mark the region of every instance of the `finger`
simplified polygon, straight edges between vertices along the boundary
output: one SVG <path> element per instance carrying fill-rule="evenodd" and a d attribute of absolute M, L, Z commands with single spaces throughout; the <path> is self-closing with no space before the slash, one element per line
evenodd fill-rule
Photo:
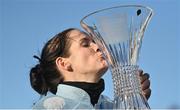
<path fill-rule="evenodd" d="M 146 90 L 146 89 L 150 88 L 150 80 L 146 79 L 148 80 L 146 80 L 141 84 L 142 86 L 142 90 Z"/>
<path fill-rule="evenodd" d="M 143 95 L 147 98 L 145 99 L 149 99 L 149 98 L 151 94 L 151 89 L 149 88 L 145 90 L 143 90 Z"/>
<path fill-rule="evenodd" d="M 138 70 L 138 75 L 141 76 L 143 75 L 143 70 L 141 69 Z"/>
<path fill-rule="evenodd" d="M 144 73 L 144 74 L 140 76 L 141 83 L 142 83 L 147 80 L 149 79 L 150 75 L 148 73 Z"/>

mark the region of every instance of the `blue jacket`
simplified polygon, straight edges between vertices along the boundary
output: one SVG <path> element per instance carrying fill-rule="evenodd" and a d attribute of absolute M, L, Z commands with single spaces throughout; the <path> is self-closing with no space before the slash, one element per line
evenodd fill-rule
<path fill-rule="evenodd" d="M 113 108 L 113 104 L 112 100 L 111 100 L 107 97 L 103 95 L 101 95 L 99 99 L 97 104 L 94 106 L 92 105 L 90 101 L 90 97 L 87 92 L 79 88 L 63 84 L 59 84 L 58 86 L 56 95 L 53 94 L 49 92 L 48 93 L 47 95 L 42 97 L 33 107 L 34 110 L 51 109 L 85 109 L 111 109 Z"/>

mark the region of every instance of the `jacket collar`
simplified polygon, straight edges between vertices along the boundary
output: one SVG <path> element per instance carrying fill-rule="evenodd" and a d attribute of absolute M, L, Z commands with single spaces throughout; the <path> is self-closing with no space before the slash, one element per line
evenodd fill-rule
<path fill-rule="evenodd" d="M 92 103 L 90 101 L 90 97 L 87 92 L 86 92 L 82 89 L 68 85 L 63 84 L 59 84 L 58 86 L 56 95 L 61 96 L 61 97 L 77 101 L 82 101 L 84 103 Z"/>

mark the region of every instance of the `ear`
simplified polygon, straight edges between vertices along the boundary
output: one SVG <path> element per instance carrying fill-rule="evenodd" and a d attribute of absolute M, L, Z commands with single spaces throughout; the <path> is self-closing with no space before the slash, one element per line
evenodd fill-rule
<path fill-rule="evenodd" d="M 72 68 L 70 63 L 67 58 L 59 57 L 56 59 L 56 66 L 57 66 L 59 70 L 72 71 Z"/>

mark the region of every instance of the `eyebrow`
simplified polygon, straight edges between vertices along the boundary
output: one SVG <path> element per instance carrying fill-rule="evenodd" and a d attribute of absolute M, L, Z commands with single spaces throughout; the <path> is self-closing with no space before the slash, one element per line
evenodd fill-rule
<path fill-rule="evenodd" d="M 93 40 L 89 37 L 84 37 L 79 40 L 81 42 L 89 40 L 87 41 L 89 41 Z"/>
<path fill-rule="evenodd" d="M 67 38 L 69 39 L 76 42 L 80 42 L 81 44 L 81 42 L 89 40 L 89 41 L 93 39 L 87 34 L 87 33 L 82 31 L 83 34 L 79 35 L 84 37 L 79 39 L 81 40 L 76 40 L 72 38 Z"/>

